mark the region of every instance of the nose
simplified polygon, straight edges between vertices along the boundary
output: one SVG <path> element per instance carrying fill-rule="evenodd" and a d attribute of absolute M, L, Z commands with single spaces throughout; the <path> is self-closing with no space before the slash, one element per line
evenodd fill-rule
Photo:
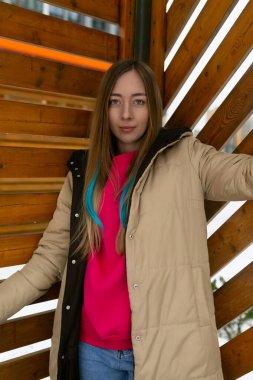
<path fill-rule="evenodd" d="M 122 119 L 128 119 L 132 118 L 132 113 L 131 106 L 128 102 L 124 102 L 122 105 Z"/>

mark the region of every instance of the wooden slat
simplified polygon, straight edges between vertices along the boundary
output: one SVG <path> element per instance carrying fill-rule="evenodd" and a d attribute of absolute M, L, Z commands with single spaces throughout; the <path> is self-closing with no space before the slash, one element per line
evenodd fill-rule
<path fill-rule="evenodd" d="M 48 224 L 49 223 L 45 223 L 39 222 L 41 223 L 30 223 L 16 224 L 4 225 L 0 225 L 0 236 L 3 235 L 3 236 L 23 234 L 42 233 L 46 228 Z"/>
<path fill-rule="evenodd" d="M 133 0 L 125 0 L 120 2 L 120 25 L 121 29 L 120 48 L 120 59 L 134 58 L 133 57 L 133 51 L 134 29 L 134 23 L 135 1 Z"/>
<path fill-rule="evenodd" d="M 209 257 L 210 261 L 211 275 L 213 275 L 227 263 L 231 260 L 236 256 L 253 241 L 253 221 L 252 217 L 253 209 L 253 201 L 247 201 L 234 215 L 211 236 L 208 240 Z"/>
<path fill-rule="evenodd" d="M 66 175 L 67 171 L 66 163 L 71 155 L 71 151 L 67 150 L 57 150 L 22 148 L 2 147 L 0 154 L 0 178 L 4 178 L 13 177 L 17 178 L 24 177 L 22 178 L 31 177 L 63 177 Z"/>
<path fill-rule="evenodd" d="M 12 266 L 25 264 L 31 257 L 38 244 L 38 243 L 42 236 L 42 234 L 35 234 L 31 235 L 10 236 L 0 237 L 0 267 Z"/>
<path fill-rule="evenodd" d="M 174 0 L 167 14 L 167 48 L 171 45 L 178 35 L 190 17 L 192 13 L 197 5 L 199 1 L 197 0 Z"/>
<path fill-rule="evenodd" d="M 247 117 L 251 114 L 253 107 L 253 64 L 251 66 L 232 91 L 208 122 L 204 128 L 198 135 L 197 137 L 204 143 L 212 145 L 217 149 L 221 149 L 230 137 Z"/>
<path fill-rule="evenodd" d="M 93 71 L 40 59 L 26 56 L 19 54 L 9 53 L 0 51 L 0 84 L 9 85 L 59 93 L 60 93 L 92 97 L 96 96 L 99 84 L 104 73 Z"/>
<path fill-rule="evenodd" d="M 49 371 L 48 367 L 49 365 L 49 350 L 47 349 L 34 354 L 27 355 L 17 359 L 13 359 L 6 362 L 0 363 L 0 380 L 39 380 L 47 376 Z"/>
<path fill-rule="evenodd" d="M 119 6 L 120 0 L 84 0 L 86 1 L 80 0 L 51 0 L 47 2 L 53 4 L 54 4 L 59 6 L 65 8 L 79 12 L 98 18 L 115 23 L 119 23 Z"/>
<path fill-rule="evenodd" d="M 253 327 L 244 332 L 221 347 L 221 352 L 222 362 L 223 366 L 224 380 L 235 380 L 243 375 L 248 373 L 253 370 L 253 362 L 252 358 L 253 350 Z"/>
<path fill-rule="evenodd" d="M 246 154 L 253 155 L 253 131 L 251 131 L 239 145 L 235 148 L 234 153 L 242 153 Z"/>
<path fill-rule="evenodd" d="M 52 328 L 54 316 L 54 312 L 50 311 L 33 316 L 24 317 L 9 321 L 2 325 L 0 325 L 0 334 L 1 338 L 0 343 L 0 352 L 2 352 L 14 349 L 20 347 L 35 343 L 39 341 L 45 340 L 50 338 L 52 334 Z"/>
<path fill-rule="evenodd" d="M 24 223 L 41 222 L 48 221 L 52 217 L 54 210 L 56 206 L 56 202 L 58 195 L 57 193 L 46 193 L 42 194 L 26 194 L 0 195 L 0 224 L 13 224 Z"/>
<path fill-rule="evenodd" d="M 164 65 L 165 37 L 166 29 L 166 0 L 160 0 L 158 1 L 152 2 L 152 8 L 151 29 L 150 64 L 155 74 L 158 85 L 163 99 L 164 75 L 163 69 Z"/>
<path fill-rule="evenodd" d="M 55 149 L 65 149 L 74 150 L 89 149 L 89 139 L 70 137 L 47 136 L 43 135 L 19 134 L 12 133 L 6 132 L 0 132 L 0 147 L 9 147 L 32 148 Z"/>
<path fill-rule="evenodd" d="M 194 65 L 203 50 L 209 43 L 210 38 L 212 37 L 224 16 L 232 5 L 238 1 L 232 0 L 223 0 L 218 7 L 216 1 L 208 1 L 186 37 L 179 50 L 166 71 L 165 80 L 165 104 L 167 104 L 172 97 L 174 95 L 180 84 Z"/>
<path fill-rule="evenodd" d="M 49 107 L 41 105 L 35 105 L 16 102 L 2 101 L 0 99 L 0 132 L 19 133 L 44 135 L 51 136 L 63 136 L 83 138 L 88 136 L 88 121 L 90 116 L 89 112 L 77 110 L 67 109 L 56 107 Z"/>
<path fill-rule="evenodd" d="M 116 61 L 118 57 L 118 49 L 119 37 L 89 28 L 73 23 L 48 16 L 12 5 L 2 3 L 0 14 L 0 36 L 14 39 L 60 50 L 109 61 Z"/>
<path fill-rule="evenodd" d="M 253 2 L 249 2 L 240 16 L 222 43 L 204 69 L 167 124 L 167 127 L 173 127 L 177 126 L 186 127 L 184 126 L 191 127 L 227 80 L 231 74 L 246 56 L 253 43 L 253 25 L 252 21 L 253 15 Z"/>
<path fill-rule="evenodd" d="M 0 84 L 0 100 L 14 101 L 16 102 L 34 104 L 46 106 L 73 109 L 85 111 L 93 111 L 95 104 L 95 99 L 94 98 L 71 95 L 62 94 L 45 91 L 36 90 L 34 89 L 22 88 L 14 86 L 4 85 Z M 82 121 L 85 122 L 85 120 Z"/>
<path fill-rule="evenodd" d="M 9 194 L 30 193 L 34 193 L 55 192 L 59 192 L 63 184 L 64 178 L 60 177 L 46 178 L 0 178 L 0 194 Z"/>
<path fill-rule="evenodd" d="M 248 309 L 253 306 L 253 262 L 220 288 L 214 293 L 214 299 L 216 314 L 216 318 L 217 328 L 220 328 L 241 314 Z"/>

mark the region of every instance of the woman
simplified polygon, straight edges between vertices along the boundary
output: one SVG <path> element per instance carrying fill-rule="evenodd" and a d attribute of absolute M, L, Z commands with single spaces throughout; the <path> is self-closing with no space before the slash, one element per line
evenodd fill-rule
<path fill-rule="evenodd" d="M 91 129 L 91 144 L 88 156 L 84 151 L 75 152 L 69 162 L 70 170 L 59 196 L 55 213 L 31 260 L 23 269 L 0 285 L 0 319 L 3 321 L 22 307 L 40 296 L 59 279 L 63 279 L 55 317 L 50 364 L 50 375 L 52 380 L 78 379 L 92 380 L 96 379 L 175 380 L 223 380 L 218 346 L 210 278 L 206 236 L 206 221 L 204 209 L 204 198 L 215 200 L 253 199 L 253 159 L 246 155 L 233 155 L 219 152 L 193 138 L 190 130 L 182 128 L 169 130 L 162 128 L 162 105 L 158 88 L 150 68 L 143 63 L 131 59 L 113 64 L 105 75 L 99 91 Z"/>

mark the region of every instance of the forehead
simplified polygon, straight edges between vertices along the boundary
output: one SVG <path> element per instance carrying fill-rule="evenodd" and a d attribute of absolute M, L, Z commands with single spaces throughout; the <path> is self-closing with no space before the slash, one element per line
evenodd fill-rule
<path fill-rule="evenodd" d="M 126 94 L 137 93 L 141 93 L 139 92 L 145 93 L 145 87 L 143 81 L 137 71 L 133 70 L 132 70 L 125 73 L 118 78 L 112 91 L 114 93 Z"/>

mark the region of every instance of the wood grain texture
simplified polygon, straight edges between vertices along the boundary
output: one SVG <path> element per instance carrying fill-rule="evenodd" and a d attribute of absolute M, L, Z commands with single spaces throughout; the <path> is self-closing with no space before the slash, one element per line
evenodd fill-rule
<path fill-rule="evenodd" d="M 133 53 L 134 31 L 134 23 L 135 1 L 133 0 L 124 0 L 120 1 L 120 25 L 121 29 L 120 46 L 120 51 L 119 58 L 122 59 L 133 58 Z"/>
<path fill-rule="evenodd" d="M 20 358 L 10 360 L 6 362 L 0 363 L 0 380 L 39 380 L 43 378 L 48 376 L 49 370 L 49 350 L 47 349 L 41 351 L 37 353 L 26 355 Z"/>
<path fill-rule="evenodd" d="M 0 68 L 0 83 L 3 84 L 27 88 L 60 93 L 69 94 L 92 97 L 96 97 L 97 92 L 103 73 L 97 71 L 93 71 L 40 59 L 30 57 L 19 54 L 9 53 L 0 51 L 0 59 L 1 63 Z"/>
<path fill-rule="evenodd" d="M 179 34 L 191 15 L 198 3 L 198 0 L 174 0 L 167 14 L 167 48 L 171 45 Z"/>
<path fill-rule="evenodd" d="M 14 178 L 0 178 L 0 194 L 5 194 L 38 193 L 46 193 L 50 192 L 59 193 L 65 179 L 61 177 L 54 177 L 50 178 L 46 177 L 38 178 L 32 177 L 34 178 L 21 178 L 18 177 Z"/>
<path fill-rule="evenodd" d="M 57 150 L 25 148 L 2 147 L 0 154 L 0 178 L 11 178 L 54 177 L 64 177 L 67 173 L 67 167 L 66 165 L 67 161 L 71 155 L 72 151 L 66 150 Z"/>
<path fill-rule="evenodd" d="M 56 202 L 58 195 L 57 193 L 46 193 L 42 194 L 24 194 L 0 195 L 0 224 L 11 224 L 39 222 L 47 221 L 51 219 L 56 206 Z"/>
<path fill-rule="evenodd" d="M 155 74 L 156 79 L 159 86 L 162 97 L 163 99 L 164 87 L 164 56 L 165 48 L 166 40 L 165 42 L 166 35 L 165 37 L 166 31 L 166 0 L 160 0 L 158 1 L 152 2 L 151 30 L 150 63 L 150 65 L 153 70 Z"/>
<path fill-rule="evenodd" d="M 3 237 L 7 236 L 12 235 L 15 237 L 18 235 L 43 233 L 44 231 L 47 227 L 48 223 L 44 222 L 41 222 L 37 223 L 31 223 L 9 224 L 0 225 L 0 236 L 4 236 Z"/>
<path fill-rule="evenodd" d="M 32 134 L 52 136 L 60 136 L 77 137 L 81 138 L 88 137 L 88 125 L 91 113 L 85 111 L 46 106 L 4 101 L 0 101 L 0 132 Z"/>
<path fill-rule="evenodd" d="M 223 369 L 224 376 L 224 380 L 235 380 L 240 377 L 248 373 L 253 370 L 253 362 L 252 358 L 253 348 L 253 327 L 244 332 L 221 347 L 221 353 Z"/>
<path fill-rule="evenodd" d="M 38 243 L 42 236 L 42 234 L 36 233 L 38 234 L 26 235 L 21 235 L 13 237 L 14 236 L 0 236 L 0 267 L 4 267 L 18 265 L 26 264 L 31 257 L 38 244 Z"/>
<path fill-rule="evenodd" d="M 90 57 L 108 61 L 116 61 L 118 57 L 118 51 L 119 37 L 63 20 L 38 13 L 12 5 L 2 3 L 0 11 L 0 34 L 1 36 L 42 46 Z"/>
<path fill-rule="evenodd" d="M 220 269 L 235 257 L 252 242 L 253 230 L 253 221 L 252 217 L 253 209 L 253 201 L 247 201 L 237 212 L 233 214 L 231 218 L 216 231 L 208 240 L 208 245 L 211 275 L 213 275 Z"/>
<path fill-rule="evenodd" d="M 219 3 L 219 7 L 215 1 L 208 1 L 181 45 L 176 55 L 167 69 L 165 75 L 165 105 L 169 102 L 187 75 L 192 69 L 203 52 L 205 48 L 209 45 L 211 40 L 216 33 L 219 26 L 222 20 L 232 5 L 238 1 L 232 0 L 225 0 Z"/>
<path fill-rule="evenodd" d="M 241 314 L 248 309 L 253 306 L 253 262 L 245 268 L 229 281 L 226 283 L 214 293 L 214 299 L 217 328 L 220 328 Z"/>
<path fill-rule="evenodd" d="M 253 111 L 253 63 L 244 75 L 221 105 L 216 111 L 199 134 L 197 135 L 198 139 L 204 143 L 212 145 L 218 150 L 222 148 L 228 140 L 242 123 Z"/>
<path fill-rule="evenodd" d="M 80 0 L 50 0 L 49 3 L 57 5 L 61 7 L 65 8 L 79 12 L 105 20 L 115 23 L 119 23 L 119 10 L 120 0 L 84 0 L 86 1 Z"/>
<path fill-rule="evenodd" d="M 45 340 L 50 338 L 52 334 L 52 328 L 54 316 L 54 312 L 50 311 L 51 312 L 45 312 L 32 316 L 25 317 L 9 321 L 2 325 L 0 325 L 0 333 L 1 337 L 0 344 L 0 352 L 2 352 L 10 350 L 27 345 L 40 341 Z"/>
<path fill-rule="evenodd" d="M 242 61 L 252 47 L 253 41 L 253 25 L 252 21 L 253 15 L 253 2 L 249 2 L 240 16 L 237 20 L 228 34 L 212 57 L 175 112 L 167 123 L 167 127 L 175 127 L 177 126 L 190 128 L 206 108 L 211 101 L 228 79 L 229 77 Z"/>

